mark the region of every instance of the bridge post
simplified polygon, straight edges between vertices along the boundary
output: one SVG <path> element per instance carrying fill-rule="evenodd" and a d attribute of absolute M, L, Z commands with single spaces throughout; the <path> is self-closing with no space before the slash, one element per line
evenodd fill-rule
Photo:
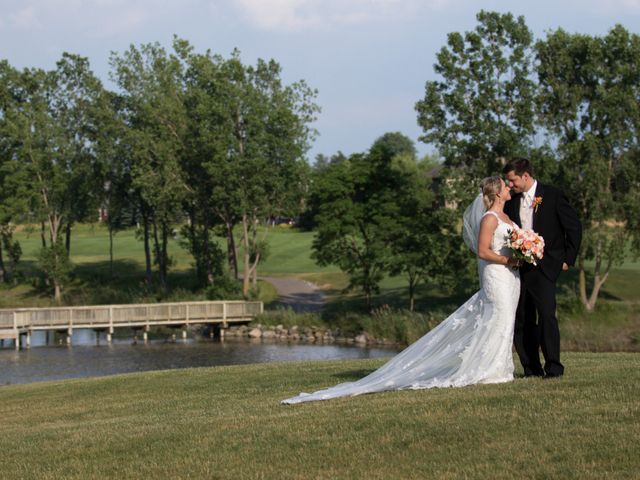
<path fill-rule="evenodd" d="M 109 324 L 107 336 L 107 343 L 110 344 L 112 343 L 112 336 L 114 332 L 113 323 L 113 306 L 109 306 Z"/>
<path fill-rule="evenodd" d="M 18 330 L 17 321 L 17 313 L 15 310 L 13 313 L 13 321 L 15 337 L 15 350 L 18 351 L 20 350 L 20 335 Z"/>
<path fill-rule="evenodd" d="M 184 325 L 182 331 L 182 339 L 185 340 L 187 339 L 187 325 Z"/>
<path fill-rule="evenodd" d="M 223 314 L 221 330 L 227 327 L 227 314 L 228 316 L 227 308 L 227 304 L 225 301 L 222 306 L 223 308 Z"/>
<path fill-rule="evenodd" d="M 71 346 L 72 342 L 72 336 L 73 330 L 70 326 L 67 330 L 66 343 L 69 346 Z"/>

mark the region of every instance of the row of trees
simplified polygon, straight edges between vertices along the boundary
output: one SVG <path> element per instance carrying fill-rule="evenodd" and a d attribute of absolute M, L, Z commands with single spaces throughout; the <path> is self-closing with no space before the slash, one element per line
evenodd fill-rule
<path fill-rule="evenodd" d="M 399 133 L 387 133 L 376 140 L 367 153 L 355 154 L 348 157 L 338 154 L 329 159 L 320 158 L 313 171 L 308 207 L 315 221 L 316 234 L 313 245 L 314 256 L 320 265 L 335 264 L 348 273 L 351 287 L 358 287 L 364 292 L 367 306 L 371 307 L 372 294 L 379 292 L 379 282 L 387 275 L 402 275 L 407 280 L 409 293 L 409 309 L 414 310 L 417 283 L 450 283 L 465 265 L 467 256 L 461 244 L 456 210 L 442 207 L 442 201 L 434 187 L 434 175 L 438 170 L 436 161 L 428 156 L 419 161 L 412 140 Z"/>
<path fill-rule="evenodd" d="M 498 174 L 507 159 L 525 155 L 533 160 L 539 178 L 562 187 L 584 222 L 584 238 L 578 261 L 580 298 L 587 310 L 592 310 L 613 265 L 622 262 L 629 248 L 638 255 L 640 248 L 640 37 L 618 25 L 603 37 L 557 31 L 548 33 L 546 38 L 536 42 L 523 17 L 483 11 L 477 15 L 478 25 L 472 32 L 450 34 L 433 67 L 441 79 L 427 82 L 424 98 L 417 102 L 418 122 L 424 132 L 421 140 L 439 149 L 444 167 L 434 180 L 427 166 L 417 161 L 411 141 L 398 134 L 384 135 L 366 153 L 319 160 L 310 197 L 318 228 L 314 249 L 318 262 L 338 264 L 364 292 L 368 302 L 384 274 L 406 274 L 409 284 L 411 308 L 417 280 L 439 281 L 460 275 L 462 268 L 457 231 L 462 211 L 476 193 L 481 177 Z M 441 206 L 458 205 L 458 213 Z"/>
<path fill-rule="evenodd" d="M 546 38 L 535 41 L 523 17 L 482 11 L 477 15 L 478 25 L 472 32 L 449 34 L 446 46 L 439 51 L 435 68 L 441 80 L 427 82 L 424 98 L 417 103 L 418 121 L 424 131 L 422 140 L 439 148 L 448 169 L 449 185 L 458 198 L 470 198 L 479 178 L 500 172 L 504 159 L 521 155 L 529 156 L 537 167 L 539 176 L 562 187 L 578 212 L 584 227 L 583 243 L 578 259 L 580 300 L 589 311 L 594 308 L 601 288 L 614 265 L 622 262 L 629 248 L 638 255 L 640 247 L 640 37 L 618 25 L 602 36 L 569 33 L 561 29 L 547 33 Z M 593 279 L 588 291 L 587 276 Z"/>
<path fill-rule="evenodd" d="M 385 134 L 366 153 L 318 159 L 312 173 L 303 158 L 314 133 L 310 125 L 318 111 L 314 91 L 303 82 L 283 85 L 278 63 L 260 61 L 254 66 L 243 65 L 236 51 L 228 58 L 194 51 L 187 42 L 176 37 L 171 54 L 155 43 L 133 48 L 111 57 L 111 76 L 117 91 L 106 90 L 83 58 L 65 53 L 53 72 L 31 69 L 17 71 L 6 62 L 0 62 L 0 280 L 19 258 L 20 248 L 10 235 L 16 221 L 31 221 L 41 226 L 42 250 L 40 261 L 58 297 L 68 269 L 73 224 L 93 216 L 99 207 L 105 207 L 110 232 L 137 220 L 146 258 L 146 283 L 166 289 L 171 260 L 166 246 L 173 226 L 181 223 L 202 286 L 216 283 L 227 267 L 235 277 L 242 276 L 246 296 L 267 244 L 258 227 L 259 219 L 279 214 L 295 214 L 305 207 L 317 230 L 313 253 L 320 264 L 337 264 L 364 293 L 369 303 L 383 275 L 407 275 L 412 305 L 416 284 L 421 280 L 442 282 L 462 271 L 465 261 L 457 231 L 460 212 L 442 205 L 464 207 L 475 193 L 480 178 L 499 172 L 506 158 L 523 155 L 532 158 L 539 178 L 562 187 L 579 213 L 586 231 L 578 261 L 580 298 L 587 309 L 592 309 L 613 265 L 622 262 L 629 248 L 640 253 L 640 37 L 617 25 L 605 36 L 571 34 L 559 29 L 536 41 L 522 17 L 482 11 L 474 31 L 450 34 L 434 65 L 439 80 L 426 82 L 425 97 L 415 104 L 423 141 L 438 149 L 443 165 L 435 179 L 429 163 L 416 158 L 413 142 L 400 134 Z M 213 241 L 216 235 L 226 239 L 226 253 Z M 234 232 L 241 231 L 238 246 Z"/>
<path fill-rule="evenodd" d="M 255 66 L 243 64 L 236 50 L 228 59 L 208 52 L 196 53 L 186 40 L 175 38 L 170 54 L 157 44 L 143 44 L 111 57 L 111 78 L 117 87 L 116 91 L 107 90 L 91 71 L 86 58 L 65 53 L 53 72 L 30 68 L 19 72 L 4 61 L 0 63 L 0 226 L 4 252 L 14 260 L 20 251 L 11 238 L 12 226 L 19 221 L 40 224 L 42 244 L 40 262 L 58 301 L 70 267 L 71 231 L 74 223 L 94 219 L 98 209 L 106 210 L 110 235 L 133 221 L 138 223 L 145 254 L 147 285 L 167 289 L 167 276 L 171 263 L 167 245 L 175 224 L 185 224 L 183 231 L 202 285 L 212 285 L 223 276 L 225 255 L 233 276 L 243 275 L 243 294 L 248 295 L 252 276 L 255 283 L 264 242 L 257 229 L 259 218 L 298 211 L 302 204 L 306 163 L 303 157 L 315 133 L 310 127 L 318 108 L 314 101 L 316 93 L 302 81 L 286 85 L 282 83 L 280 66 L 274 61 L 258 61 Z M 226 256 L 213 239 L 216 234 L 226 238 Z M 241 250 L 233 235 L 239 225 Z M 5 259 L 0 255 L 0 272 L 5 272 Z"/>

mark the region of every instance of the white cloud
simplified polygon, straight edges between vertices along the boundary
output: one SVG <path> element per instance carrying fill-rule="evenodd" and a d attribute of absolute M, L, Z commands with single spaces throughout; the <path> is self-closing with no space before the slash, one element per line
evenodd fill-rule
<path fill-rule="evenodd" d="M 10 27 L 17 30 L 26 30 L 39 29 L 42 25 L 38 18 L 37 12 L 35 6 L 28 6 L 7 15 L 7 22 Z"/>
<path fill-rule="evenodd" d="M 0 0 L 0 26 L 4 25 L 4 30 L 27 31 L 35 31 L 66 32 L 70 34 L 84 34 L 95 38 L 107 37 L 132 32 L 143 27 L 153 26 L 155 21 L 170 19 L 178 13 L 186 11 L 197 11 L 193 3 L 203 3 L 196 0 L 177 0 L 161 2 L 154 0 L 23 0 L 6 5 L 6 0 Z"/>
<path fill-rule="evenodd" d="M 385 21 L 407 18 L 420 8 L 436 9 L 453 0 L 297 0 L 231 0 L 243 18 L 256 27 L 263 30 L 298 31 L 310 28 L 315 29 L 328 29 L 335 26 L 346 25 L 354 25 L 383 20 Z"/>
<path fill-rule="evenodd" d="M 640 0 L 622 0 L 621 2 L 623 6 L 636 11 L 640 10 Z"/>

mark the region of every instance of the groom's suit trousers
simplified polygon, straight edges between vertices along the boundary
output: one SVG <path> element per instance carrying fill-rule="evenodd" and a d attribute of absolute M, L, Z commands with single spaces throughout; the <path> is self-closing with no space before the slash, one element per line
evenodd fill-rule
<path fill-rule="evenodd" d="M 527 264 L 521 268 L 521 293 L 517 310 L 514 337 L 515 347 L 524 369 L 526 375 L 541 375 L 545 373 L 550 376 L 558 376 L 563 374 L 564 368 L 560 361 L 560 338 L 558 322 L 556 315 L 556 285 L 538 268 Z M 545 361 L 544 371 L 540 362 L 539 348 L 541 348 Z"/>

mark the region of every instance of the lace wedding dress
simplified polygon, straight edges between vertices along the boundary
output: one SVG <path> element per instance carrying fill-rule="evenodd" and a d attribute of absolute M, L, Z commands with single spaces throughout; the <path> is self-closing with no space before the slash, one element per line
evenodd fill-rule
<path fill-rule="evenodd" d="M 513 379 L 512 346 L 515 314 L 520 291 L 520 281 L 518 271 L 506 266 L 479 260 L 479 269 L 481 288 L 449 317 L 428 333 L 371 374 L 355 382 L 342 384 L 310 394 L 304 393 L 282 401 L 286 405 L 390 390 L 413 389 L 423 389 L 439 387 L 459 387 L 472 384 L 509 382 Z M 510 225 L 502 221 L 493 211 L 484 214 L 494 214 L 498 220 L 498 225 L 493 235 L 491 247 L 494 252 L 503 255 L 510 255 L 505 241 Z"/>

